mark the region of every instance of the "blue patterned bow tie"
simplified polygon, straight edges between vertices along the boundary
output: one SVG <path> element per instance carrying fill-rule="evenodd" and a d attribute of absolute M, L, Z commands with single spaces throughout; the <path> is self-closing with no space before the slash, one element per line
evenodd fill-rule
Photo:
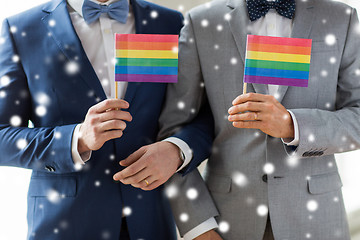
<path fill-rule="evenodd" d="M 295 0 L 278 0 L 274 1 L 260 0 L 246 0 L 246 4 L 248 9 L 249 16 L 251 21 L 254 21 L 266 15 L 270 9 L 274 9 L 282 16 L 287 18 L 292 19 L 295 13 L 295 11 L 296 5 Z"/>
<path fill-rule="evenodd" d="M 99 18 L 102 13 L 106 13 L 108 14 L 110 18 L 114 19 L 122 23 L 126 23 L 128 17 L 129 9 L 129 4 L 127 0 L 121 0 L 111 4 L 107 5 L 100 5 L 88 0 L 85 0 L 82 9 L 83 16 L 86 23 L 89 24 L 93 23 L 95 21 Z"/>

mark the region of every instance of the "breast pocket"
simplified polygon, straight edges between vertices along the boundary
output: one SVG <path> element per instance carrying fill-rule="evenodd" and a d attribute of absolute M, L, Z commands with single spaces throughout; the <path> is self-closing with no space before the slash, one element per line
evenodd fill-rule
<path fill-rule="evenodd" d="M 312 194 L 316 195 L 318 194 L 322 194 L 334 191 L 341 189 L 342 185 L 342 183 L 339 175 L 338 172 L 331 172 L 333 173 L 328 173 L 324 174 L 311 176 L 311 177 L 308 181 L 308 191 Z"/>

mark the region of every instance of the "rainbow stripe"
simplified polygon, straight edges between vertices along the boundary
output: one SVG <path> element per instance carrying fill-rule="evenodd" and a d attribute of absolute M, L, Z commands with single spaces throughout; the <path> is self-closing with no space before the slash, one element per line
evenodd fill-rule
<path fill-rule="evenodd" d="M 142 34 L 116 34 L 116 54 L 115 77 L 115 81 L 138 82 L 176 83 L 178 78 L 178 35 L 164 35 Z"/>
<path fill-rule="evenodd" d="M 281 85 L 303 87 L 308 87 L 308 83 L 311 57 L 312 39 L 307 39 L 272 37 L 264 36 L 248 35 L 247 44 L 245 67 L 244 82 L 248 83 L 267 84 Z"/>

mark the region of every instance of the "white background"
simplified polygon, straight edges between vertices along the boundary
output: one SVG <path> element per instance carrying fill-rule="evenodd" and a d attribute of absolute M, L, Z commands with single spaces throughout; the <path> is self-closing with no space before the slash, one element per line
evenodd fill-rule
<path fill-rule="evenodd" d="M 22 169 L 6 167 L 0 167 L 0 240 L 18 240 L 25 239 L 27 230 L 26 219 L 26 197 L 31 171 Z M 347 210 L 349 214 L 360 209 L 360 192 L 358 187 L 360 168 L 360 151 L 356 151 L 350 153 L 342 154 L 337 156 L 339 168 L 344 185 L 343 190 Z M 0 20 L 30 8 L 47 1 L 41 0 L 13 0 L 2 2 L 2 7 L 0 7 Z M 204 0 L 188 0 L 182 1 L 180 6 L 179 1 L 171 0 L 154 0 L 153 2 L 159 3 L 172 8 L 179 10 L 183 12 L 196 5 L 205 2 Z M 343 0 L 360 10 L 360 2 L 357 0 Z"/>

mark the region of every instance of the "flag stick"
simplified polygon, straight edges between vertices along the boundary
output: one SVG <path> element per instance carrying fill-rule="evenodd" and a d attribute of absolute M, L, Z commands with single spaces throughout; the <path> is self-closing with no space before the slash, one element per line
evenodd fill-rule
<path fill-rule="evenodd" d="M 247 84 L 245 81 L 243 84 L 243 94 L 246 94 L 247 92 Z"/>
<path fill-rule="evenodd" d="M 115 98 L 118 99 L 118 84 L 115 80 Z"/>

